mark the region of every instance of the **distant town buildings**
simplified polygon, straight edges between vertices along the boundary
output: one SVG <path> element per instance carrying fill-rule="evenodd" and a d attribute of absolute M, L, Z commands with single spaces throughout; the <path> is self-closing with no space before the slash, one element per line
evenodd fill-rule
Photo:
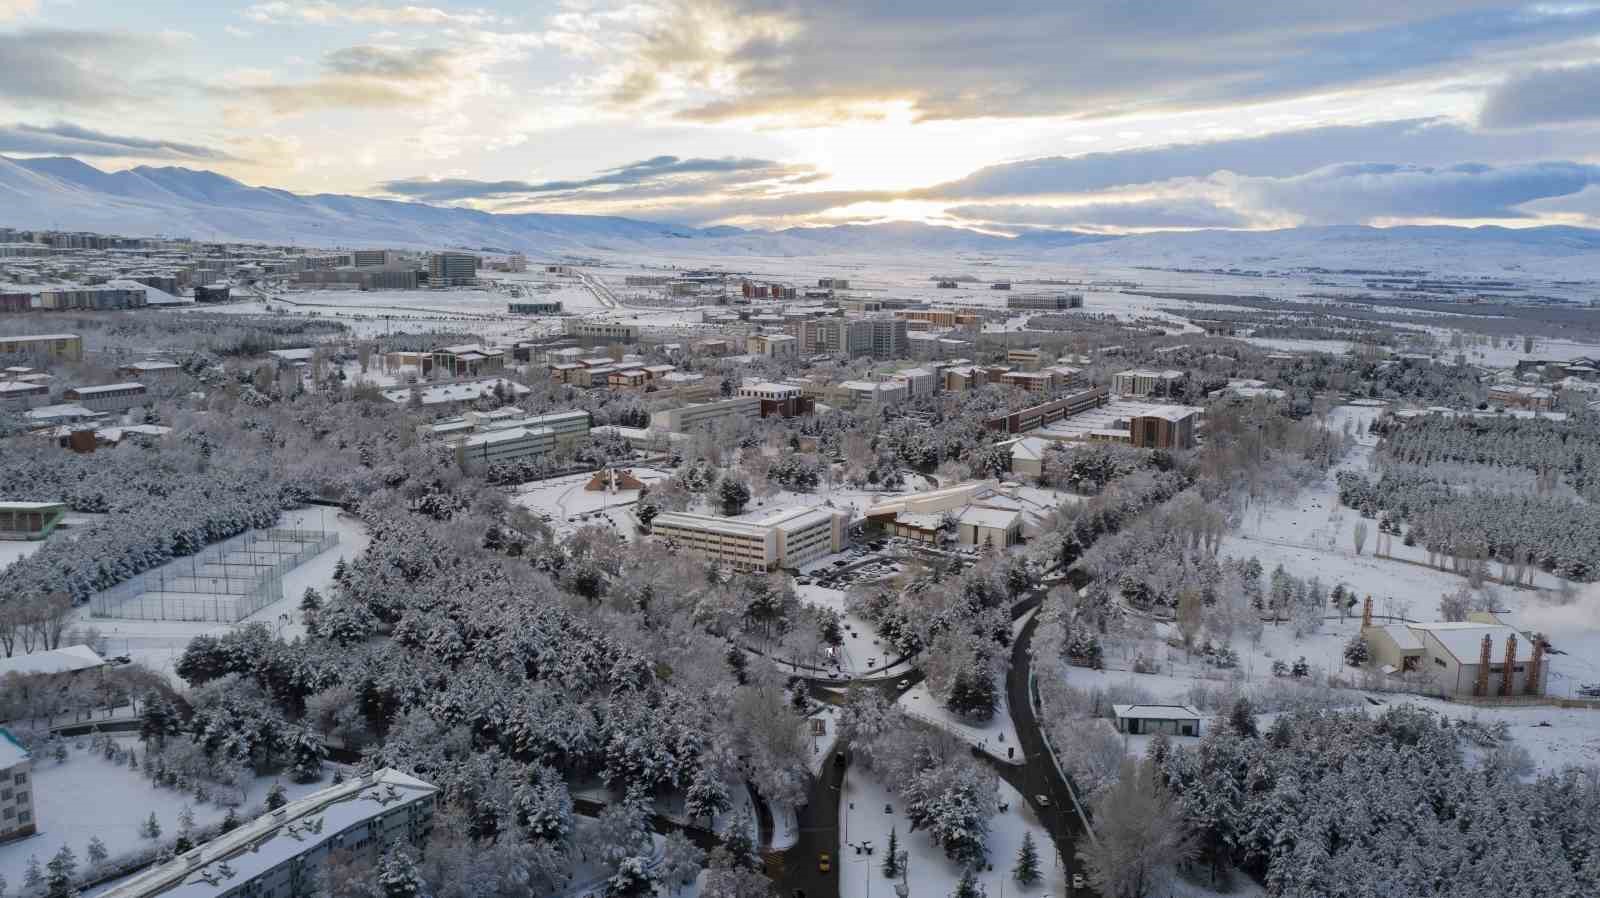
<path fill-rule="evenodd" d="M 144 384 L 134 382 L 110 384 L 69 388 L 64 392 L 63 398 L 66 402 L 76 404 L 92 410 L 106 412 L 119 412 L 146 402 L 148 391 Z"/>
<path fill-rule="evenodd" d="M 1134 369 L 1113 374 L 1111 392 L 1121 396 L 1144 397 L 1153 395 L 1170 396 L 1185 377 L 1183 371 L 1171 370 Z"/>

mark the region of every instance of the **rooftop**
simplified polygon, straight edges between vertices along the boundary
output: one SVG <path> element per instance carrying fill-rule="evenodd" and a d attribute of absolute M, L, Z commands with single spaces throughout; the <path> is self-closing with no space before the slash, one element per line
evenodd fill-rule
<path fill-rule="evenodd" d="M 103 666 L 105 662 L 101 657 L 86 645 L 75 645 L 57 649 L 16 656 L 0 660 L 0 677 L 10 674 L 56 674 L 83 670 Z"/>
<path fill-rule="evenodd" d="M 1184 705 L 1152 705 L 1130 704 L 1114 704 L 1112 708 L 1116 717 L 1123 719 L 1164 720 L 1201 720 L 1203 716 L 1195 707 Z"/>

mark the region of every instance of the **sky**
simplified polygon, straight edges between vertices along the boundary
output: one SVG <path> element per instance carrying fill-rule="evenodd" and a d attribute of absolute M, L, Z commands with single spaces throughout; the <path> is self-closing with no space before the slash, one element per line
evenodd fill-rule
<path fill-rule="evenodd" d="M 69 155 L 106 170 L 161 164 L 213 170 L 250 183 L 306 193 L 345 193 L 505 212 L 582 212 L 706 226 L 781 227 L 906 220 L 1011 234 L 1056 230 L 1107 232 L 1345 224 L 1600 225 L 1600 3 L 1352 0 L 1329 4 L 1212 0 L 559 0 L 465 5 L 344 0 L 180 3 L 175 0 L 0 0 L 0 155 Z"/>

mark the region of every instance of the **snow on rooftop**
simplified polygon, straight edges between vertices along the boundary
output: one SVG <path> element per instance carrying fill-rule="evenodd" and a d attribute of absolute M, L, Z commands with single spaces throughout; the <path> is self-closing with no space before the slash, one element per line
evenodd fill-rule
<path fill-rule="evenodd" d="M 1165 720 L 1200 720 L 1204 716 L 1192 706 L 1182 705 L 1152 705 L 1130 704 L 1113 704 L 1114 715 L 1122 719 Z"/>
<path fill-rule="evenodd" d="M 1491 658 L 1497 660 L 1503 659 L 1507 636 L 1518 635 L 1520 643 L 1524 641 L 1515 629 L 1504 625 L 1473 622 L 1425 622 L 1408 624 L 1412 630 L 1429 632 L 1458 662 L 1465 664 L 1475 664 L 1480 660 L 1483 637 L 1488 636 L 1491 641 Z"/>
<path fill-rule="evenodd" d="M 103 666 L 105 662 L 101 657 L 86 645 L 75 645 L 57 649 L 16 656 L 0 660 L 0 677 L 13 673 L 20 674 L 56 674 L 88 669 Z"/>

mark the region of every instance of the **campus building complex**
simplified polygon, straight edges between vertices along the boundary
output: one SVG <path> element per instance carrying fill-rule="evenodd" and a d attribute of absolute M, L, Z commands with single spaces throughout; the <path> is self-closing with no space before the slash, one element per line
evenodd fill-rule
<path fill-rule="evenodd" d="M 658 514 L 650 524 L 657 537 L 744 571 L 773 571 L 781 568 L 798 570 L 827 555 L 844 549 L 848 514 L 829 508 L 790 508 L 772 512 L 754 519 L 671 512 Z"/>

